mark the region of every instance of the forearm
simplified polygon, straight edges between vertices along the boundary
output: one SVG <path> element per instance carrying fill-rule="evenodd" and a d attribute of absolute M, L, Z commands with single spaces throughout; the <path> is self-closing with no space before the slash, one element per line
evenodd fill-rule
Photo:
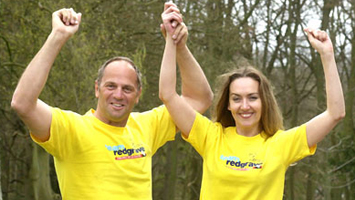
<path fill-rule="evenodd" d="M 167 36 L 165 48 L 162 61 L 160 74 L 159 89 L 159 96 L 161 100 L 165 103 L 169 103 L 169 100 L 173 97 L 171 96 L 177 95 L 176 88 L 176 47 L 173 42 L 173 41 L 170 36 Z"/>
<path fill-rule="evenodd" d="M 307 138 L 308 146 L 311 147 L 323 140 L 326 135 L 330 132 L 345 115 L 345 106 L 341 84 L 333 54 L 328 55 L 321 55 L 321 58 L 324 70 L 326 85 L 327 106 L 327 110 L 306 123 L 307 134 Z"/>
<path fill-rule="evenodd" d="M 39 96 L 46 82 L 50 70 L 56 57 L 67 40 L 68 39 L 61 34 L 52 32 L 48 37 L 44 45 L 29 64 L 22 75 L 17 86 L 13 96 L 12 103 L 16 110 L 20 112 L 26 112 L 26 110 L 31 109 L 36 105 Z"/>
<path fill-rule="evenodd" d="M 340 79 L 335 60 L 334 56 L 332 53 L 328 55 L 321 55 L 321 58 L 324 70 L 326 86 L 327 106 L 327 110 L 332 117 L 333 117 L 335 121 L 337 121 L 341 119 L 345 116 L 345 105 L 341 82 Z"/>
<path fill-rule="evenodd" d="M 182 80 L 182 95 L 189 104 L 196 110 L 201 113 L 208 109 L 212 102 L 213 98 L 213 93 L 211 89 L 207 79 L 202 69 L 186 45 L 182 48 L 178 49 L 177 54 L 177 60 L 179 67 Z"/>
<path fill-rule="evenodd" d="M 195 117 L 195 112 L 193 108 L 183 99 L 177 94 L 176 89 L 176 47 L 174 44 L 172 39 L 167 35 L 167 39 L 164 53 L 162 61 L 159 86 L 159 96 L 167 108 L 175 124 L 185 137 L 188 137 L 194 121 Z"/>

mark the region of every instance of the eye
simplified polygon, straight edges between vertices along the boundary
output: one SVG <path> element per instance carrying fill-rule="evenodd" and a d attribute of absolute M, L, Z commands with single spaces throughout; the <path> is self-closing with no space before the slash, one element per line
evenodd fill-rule
<path fill-rule="evenodd" d="M 232 99 L 232 101 L 237 102 L 238 102 L 242 99 L 241 98 L 237 96 L 233 96 Z"/>
<path fill-rule="evenodd" d="M 107 88 L 110 90 L 112 90 L 116 88 L 117 87 L 113 84 L 107 84 L 106 87 Z"/>
<path fill-rule="evenodd" d="M 259 97 L 255 95 L 251 96 L 248 98 L 252 101 L 256 101 L 255 100 L 259 99 Z"/>
<path fill-rule="evenodd" d="M 133 92 L 134 90 L 134 88 L 129 86 L 127 86 L 123 88 L 124 92 L 129 93 Z"/>

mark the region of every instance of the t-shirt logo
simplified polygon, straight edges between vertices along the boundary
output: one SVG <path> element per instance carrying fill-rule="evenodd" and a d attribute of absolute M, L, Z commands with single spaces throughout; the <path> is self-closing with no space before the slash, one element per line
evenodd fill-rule
<path fill-rule="evenodd" d="M 243 171 L 247 171 L 255 169 L 262 169 L 263 163 L 261 162 L 256 162 L 252 160 L 246 161 L 247 162 L 241 161 L 242 160 L 238 157 L 234 156 L 227 156 L 221 155 L 220 158 L 221 160 L 225 161 L 225 163 L 226 167 L 234 170 Z"/>
<path fill-rule="evenodd" d="M 141 158 L 146 156 L 145 149 L 144 147 L 134 148 L 127 148 L 123 145 L 119 145 L 113 146 L 105 145 L 105 146 L 108 151 L 112 151 L 113 155 L 115 156 L 115 160 L 121 160 L 132 159 Z"/>

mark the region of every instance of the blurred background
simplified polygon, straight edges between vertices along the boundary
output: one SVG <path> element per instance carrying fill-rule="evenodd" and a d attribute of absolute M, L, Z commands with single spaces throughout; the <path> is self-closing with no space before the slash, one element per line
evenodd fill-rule
<path fill-rule="evenodd" d="M 303 29 L 308 26 L 326 30 L 333 42 L 338 68 L 341 77 L 346 103 L 346 118 L 318 146 L 316 154 L 289 167 L 286 177 L 284 196 L 285 200 L 355 199 L 355 127 L 354 123 L 355 105 L 354 99 L 355 91 L 355 1 L 351 0 L 203 0 L 197 1 L 175 0 L 189 29 L 188 46 L 202 67 L 213 89 L 216 88 L 216 77 L 232 68 L 245 65 L 252 65 L 260 69 L 272 82 L 276 96 L 284 116 L 286 128 L 300 125 L 326 109 L 325 87 L 323 71 L 318 53 L 313 50 L 308 42 Z M 49 200 L 60 199 L 60 194 L 53 165 L 52 157 L 31 141 L 28 130 L 16 115 L 10 108 L 11 98 L 19 78 L 25 68 L 44 43 L 51 30 L 51 14 L 58 9 L 71 7 L 82 14 L 82 22 L 79 30 L 66 44 L 57 58 L 40 98 L 51 105 L 83 114 L 91 108 L 96 108 L 96 100 L 94 94 L 94 82 L 99 67 L 109 58 L 120 55 L 130 57 L 140 68 L 144 76 L 143 94 L 135 111 L 145 111 L 161 104 L 158 95 L 158 79 L 162 55 L 165 42 L 159 28 L 164 4 L 164 0 L 58 0 L 54 1 L 34 0 L 0 0 L 0 126 L 1 198 L 5 200 L 28 200 L 32 199 Z M 153 196 L 155 200 L 195 200 L 199 198 L 202 170 L 202 160 L 192 147 L 177 134 L 175 142 L 170 142 L 163 146 L 153 158 Z M 210 116 L 209 110 L 205 115 Z"/>

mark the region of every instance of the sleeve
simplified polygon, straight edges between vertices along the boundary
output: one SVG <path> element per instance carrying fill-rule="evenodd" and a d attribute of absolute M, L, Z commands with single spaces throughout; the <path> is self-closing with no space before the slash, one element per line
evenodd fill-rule
<path fill-rule="evenodd" d="M 142 113 L 142 120 L 146 125 L 147 129 L 149 129 L 151 134 L 149 139 L 151 148 L 153 154 L 162 146 L 168 141 L 171 141 L 175 139 L 176 131 L 176 127 L 168 111 L 164 105 L 163 105 L 148 111 Z"/>
<path fill-rule="evenodd" d="M 276 141 L 275 141 L 278 145 L 278 149 L 279 151 L 282 155 L 286 164 L 289 165 L 306 157 L 314 154 L 316 150 L 316 145 L 312 147 L 308 147 L 306 132 L 306 126 L 305 124 L 298 127 L 293 128 L 289 130 L 280 132 L 277 133 Z"/>
<path fill-rule="evenodd" d="M 214 148 L 215 145 L 218 144 L 218 140 L 222 137 L 220 137 L 223 132 L 223 128 L 222 127 L 219 123 L 215 123 L 210 120 L 206 117 L 197 112 L 196 113 L 196 117 L 191 130 L 188 138 L 186 138 L 182 135 L 183 139 L 190 143 L 200 155 L 204 158 L 206 153 L 209 149 Z"/>
<path fill-rule="evenodd" d="M 44 142 L 42 142 L 38 141 L 31 133 L 31 137 L 33 140 L 35 142 L 42 147 L 49 153 L 54 156 L 58 158 L 62 158 L 66 153 L 66 147 L 71 145 L 72 141 L 72 137 L 69 137 L 74 130 L 73 130 L 75 122 L 71 123 L 75 120 L 77 114 L 73 112 L 69 111 L 64 111 L 58 108 L 53 108 L 52 106 L 52 118 L 50 130 L 50 136 L 48 140 Z"/>

